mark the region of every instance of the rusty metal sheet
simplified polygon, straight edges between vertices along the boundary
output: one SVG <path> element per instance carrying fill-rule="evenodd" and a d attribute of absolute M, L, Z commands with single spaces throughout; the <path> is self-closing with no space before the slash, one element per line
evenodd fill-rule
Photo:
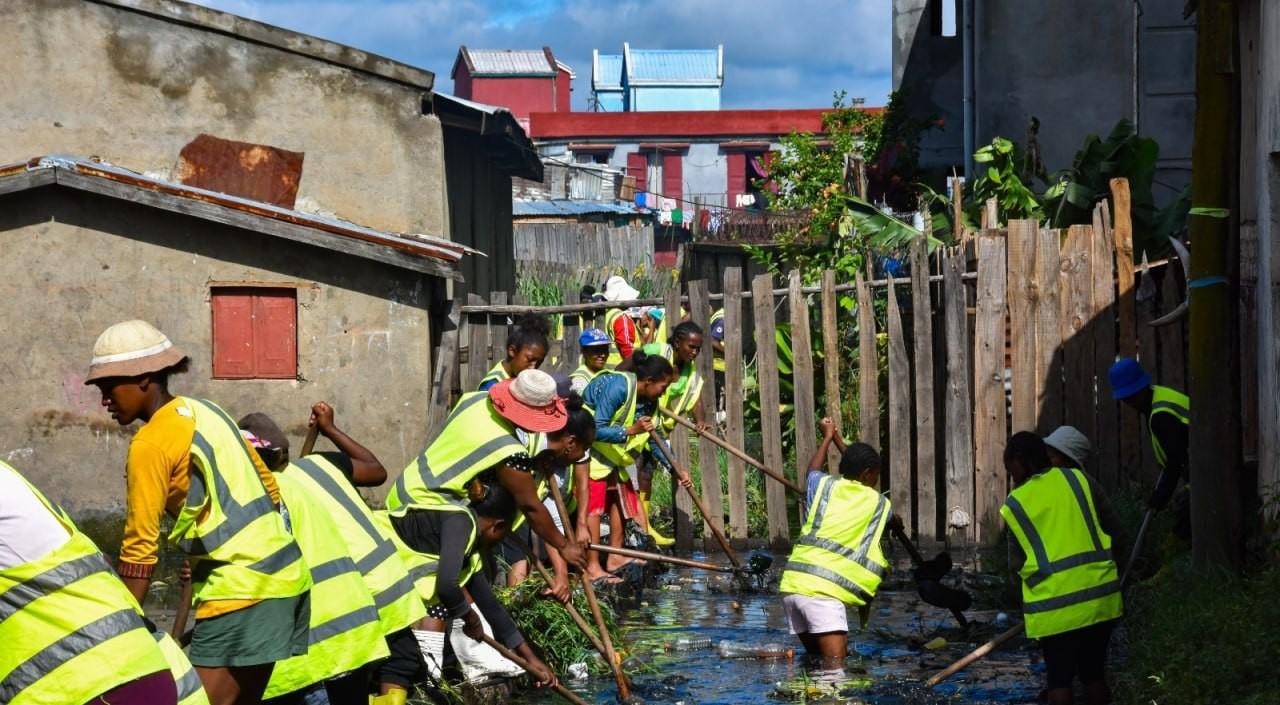
<path fill-rule="evenodd" d="M 304 153 L 291 151 L 271 146 L 229 140 L 202 133 L 181 149 L 177 173 L 180 182 L 187 185 L 293 209 L 302 172 Z"/>

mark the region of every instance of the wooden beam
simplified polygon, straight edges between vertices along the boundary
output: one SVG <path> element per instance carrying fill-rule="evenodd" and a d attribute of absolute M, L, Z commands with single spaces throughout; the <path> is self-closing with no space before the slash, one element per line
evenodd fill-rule
<path fill-rule="evenodd" d="M 992 230 L 982 231 L 977 241 L 978 271 L 974 341 L 974 374 L 975 514 L 976 540 L 985 545 L 992 545 L 999 539 L 1001 532 L 999 509 L 1005 500 L 1007 484 L 1002 455 L 1008 437 L 1006 421 L 1005 367 L 1006 301 L 1007 280 L 1006 267 L 1006 238 Z"/>
<path fill-rule="evenodd" d="M 722 533 L 724 526 L 724 508 L 719 465 L 719 450 L 712 442 L 704 438 L 698 438 L 698 462 L 701 472 L 701 495 L 709 516 L 704 516 L 703 544 L 705 550 L 718 550 L 718 543 L 713 539 L 712 524 Z M 698 355 L 695 362 L 700 373 L 708 382 L 704 387 L 700 401 L 705 419 L 715 419 L 717 410 L 717 396 L 711 351 L 708 345 L 708 355 Z M 698 280 L 689 283 L 689 296 L 692 319 L 705 331 L 709 331 L 709 318 L 710 310 L 707 280 Z"/>
<path fill-rule="evenodd" d="M 1036 427 L 1043 436 L 1062 424 L 1062 361 L 1060 349 L 1062 343 L 1061 314 L 1059 291 L 1061 273 L 1060 254 L 1060 230 L 1040 229 L 1037 233 L 1033 290 L 1036 296 L 1034 313 L 1035 329 L 1035 362 L 1037 415 Z"/>
<path fill-rule="evenodd" d="M 793 393 L 793 408 L 796 462 L 802 464 L 807 463 L 816 450 L 816 414 L 817 410 L 814 391 L 814 369 L 812 351 L 808 302 L 802 292 L 801 273 L 798 269 L 790 272 L 790 291 L 788 298 L 791 328 Z"/>
<path fill-rule="evenodd" d="M 930 541 L 939 538 L 937 515 L 940 498 L 937 483 L 937 463 L 932 312 L 932 304 L 929 280 L 929 260 L 925 237 L 915 239 L 912 248 L 912 300 L 914 352 L 915 445 L 917 536 Z"/>
<path fill-rule="evenodd" d="M 742 300 L 739 294 L 742 286 L 742 270 L 736 266 L 725 269 L 723 280 L 723 289 L 726 293 L 724 302 L 725 350 L 725 398 L 729 400 L 744 400 L 743 381 L 745 366 L 744 362 L 742 332 L 744 330 Z M 730 453 L 727 458 L 730 525 L 728 535 L 737 548 L 744 547 L 748 536 L 748 517 L 746 471 L 745 462 Z M 725 439 L 740 449 L 744 446 L 745 432 L 744 403 L 727 403 Z M 709 356 L 711 345 L 704 344 Z"/>
<path fill-rule="evenodd" d="M 1038 228 L 1035 220 L 1014 220 L 1009 223 L 1008 236 L 1008 291 L 1011 336 L 1012 400 L 1012 432 L 1036 431 L 1037 401 L 1036 313 L 1038 298 L 1033 286 Z"/>
<path fill-rule="evenodd" d="M 970 545 L 975 539 L 973 419 L 975 415 L 972 411 L 969 380 L 971 364 L 966 307 L 966 287 L 960 276 L 966 268 L 966 258 L 961 248 L 954 248 L 947 253 L 944 264 L 944 316 L 946 351 L 945 426 L 945 464 L 946 472 L 944 525 L 948 538 Z M 952 517 L 957 508 L 964 513 L 963 517 Z"/>
<path fill-rule="evenodd" d="M 453 383 L 458 366 L 458 356 L 461 319 L 461 300 L 456 298 L 451 302 L 450 311 L 444 321 L 430 394 L 428 401 L 428 411 L 426 421 L 426 439 L 434 439 L 443 427 L 445 419 L 452 404 Z"/>
<path fill-rule="evenodd" d="M 877 346 L 875 308 L 870 288 L 862 278 L 861 274 L 856 274 L 858 285 L 859 343 L 859 411 L 860 417 L 859 430 L 860 440 L 878 449 L 882 449 L 879 391 L 879 358 Z"/>
<path fill-rule="evenodd" d="M 889 285 L 888 290 L 888 337 L 889 379 L 888 413 L 889 417 L 889 488 L 892 505 L 903 521 L 908 531 L 914 532 L 913 489 L 911 450 L 911 375 L 895 286 Z"/>
<path fill-rule="evenodd" d="M 755 328 L 756 355 L 764 464 L 785 472 L 779 409 L 781 405 L 777 367 L 776 322 L 772 298 L 772 275 L 762 274 L 753 279 L 752 288 L 756 295 L 752 300 Z M 765 484 L 769 543 L 775 551 L 790 550 L 790 541 L 786 491 L 781 483 L 769 482 Z M 804 478 L 800 478 L 802 487 Z"/>
<path fill-rule="evenodd" d="M 835 272 L 831 270 L 824 270 L 822 278 L 821 314 L 822 318 L 824 393 L 826 415 L 833 420 L 838 431 L 842 432 L 843 426 L 840 387 L 840 354 L 837 313 L 838 305 L 835 289 Z M 838 475 L 839 453 L 833 444 L 829 449 L 827 462 L 829 473 L 834 476 Z"/>
<path fill-rule="evenodd" d="M 688 492 L 681 491 L 673 484 L 671 491 L 673 499 L 673 508 L 676 549 L 680 551 L 691 551 L 693 547 L 693 527 L 692 518 L 694 509 L 692 499 Z M 689 434 L 683 427 L 677 426 L 669 437 L 677 462 L 686 468 L 690 467 L 691 453 Z M 680 317 L 680 288 L 678 284 L 667 293 L 664 314 L 673 317 L 668 320 L 669 329 L 674 327 Z M 709 380 L 705 383 L 710 386 L 713 382 Z"/>

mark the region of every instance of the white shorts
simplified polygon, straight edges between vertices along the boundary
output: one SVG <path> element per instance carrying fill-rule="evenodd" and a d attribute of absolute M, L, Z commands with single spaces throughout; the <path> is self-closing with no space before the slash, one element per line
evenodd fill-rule
<path fill-rule="evenodd" d="M 849 631 L 847 613 L 845 604 L 834 598 L 822 596 L 807 596 L 787 593 L 782 600 L 792 634 L 818 634 Z"/>

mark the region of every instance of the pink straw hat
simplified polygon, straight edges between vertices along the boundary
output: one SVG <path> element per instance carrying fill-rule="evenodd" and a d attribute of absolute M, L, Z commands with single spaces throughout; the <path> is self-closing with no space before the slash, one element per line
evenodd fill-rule
<path fill-rule="evenodd" d="M 551 375 L 538 369 L 525 369 L 515 378 L 502 381 L 489 389 L 489 396 L 494 409 L 502 416 L 521 428 L 532 432 L 549 432 L 561 430 L 568 421 L 563 399 L 557 394 L 557 383 Z"/>

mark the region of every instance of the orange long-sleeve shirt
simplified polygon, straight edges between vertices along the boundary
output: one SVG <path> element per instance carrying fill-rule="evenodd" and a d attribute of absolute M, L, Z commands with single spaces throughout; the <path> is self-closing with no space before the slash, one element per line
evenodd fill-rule
<path fill-rule="evenodd" d="M 179 397 L 158 409 L 149 422 L 139 429 L 129 447 L 126 469 L 127 505 L 123 539 L 120 555 L 120 574 L 127 577 L 150 578 L 158 559 L 161 514 L 166 513 L 175 518 L 181 510 L 189 488 L 190 450 L 195 430 L 194 414 Z M 212 617 L 255 604 L 255 600 L 222 600 L 203 603 L 196 613 L 198 618 Z M 273 476 L 246 441 L 246 446 L 257 470 L 273 501 L 279 505 L 279 492 Z"/>

